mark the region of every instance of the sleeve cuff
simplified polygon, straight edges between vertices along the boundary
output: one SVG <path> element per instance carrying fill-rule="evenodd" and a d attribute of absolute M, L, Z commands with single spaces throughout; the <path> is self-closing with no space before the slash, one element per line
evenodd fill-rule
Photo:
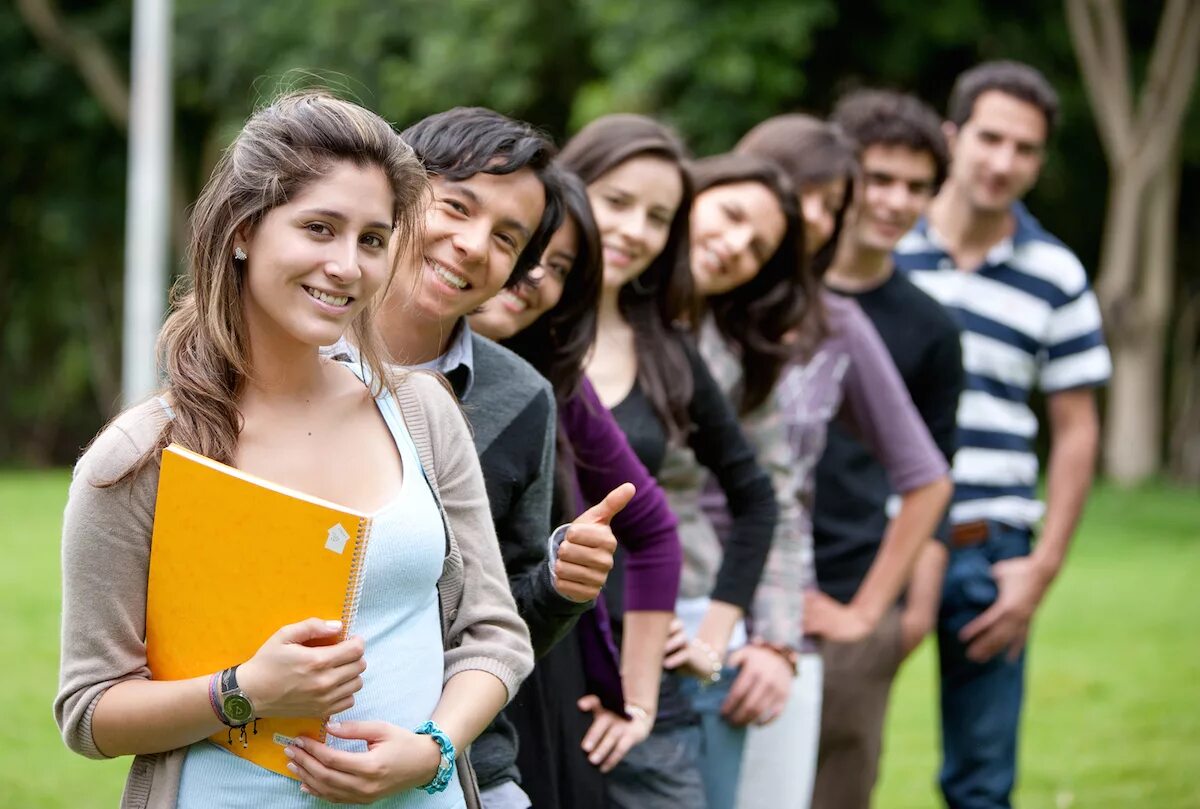
<path fill-rule="evenodd" d="M 558 554 L 559 547 L 566 538 L 567 529 L 570 527 L 570 523 L 561 525 L 553 531 L 547 541 L 547 563 L 552 583 L 557 593 L 557 578 L 555 570 Z"/>

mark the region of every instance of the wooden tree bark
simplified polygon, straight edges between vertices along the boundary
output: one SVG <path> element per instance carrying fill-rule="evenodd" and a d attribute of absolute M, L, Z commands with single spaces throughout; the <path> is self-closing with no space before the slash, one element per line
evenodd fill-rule
<path fill-rule="evenodd" d="M 1195 82 L 1200 51 L 1200 3 L 1193 0 L 1166 0 L 1144 82 L 1135 105 L 1122 10 L 1117 0 L 1066 0 L 1066 10 L 1074 47 L 1110 169 L 1110 186 L 1097 287 L 1114 364 L 1105 425 L 1103 455 L 1106 474 L 1119 483 L 1133 484 L 1154 474 L 1160 469 L 1163 429 L 1165 352 L 1173 284 L 1179 163 L 1175 147 Z"/>

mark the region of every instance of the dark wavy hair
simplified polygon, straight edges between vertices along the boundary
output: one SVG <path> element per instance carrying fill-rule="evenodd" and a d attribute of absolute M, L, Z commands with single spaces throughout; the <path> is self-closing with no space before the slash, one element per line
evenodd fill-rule
<path fill-rule="evenodd" d="M 682 440 L 691 426 L 688 408 L 693 392 L 693 378 L 682 338 L 676 331 L 676 324 L 696 322 L 696 303 L 689 263 L 688 218 L 693 195 L 691 178 L 685 166 L 689 155 L 680 137 L 666 126 L 650 118 L 632 114 L 615 114 L 602 117 L 588 124 L 564 146 L 557 161 L 589 185 L 627 160 L 645 156 L 661 158 L 679 167 L 684 193 L 670 226 L 665 247 L 640 276 L 620 289 L 617 307 L 634 332 L 638 365 L 637 381 L 672 440 Z"/>
<path fill-rule="evenodd" d="M 480 173 L 498 175 L 511 174 L 525 168 L 531 169 L 542 183 L 545 193 L 545 205 L 541 220 L 517 259 L 506 286 L 517 284 L 539 261 L 552 234 L 558 229 L 563 217 L 562 196 L 550 167 L 558 149 L 548 136 L 527 123 L 515 120 L 487 108 L 475 107 L 457 107 L 425 118 L 403 130 L 401 137 L 414 151 L 429 174 L 457 182 Z"/>
<path fill-rule="evenodd" d="M 752 182 L 765 186 L 775 198 L 786 220 L 786 230 L 778 248 L 750 281 L 724 293 L 710 297 L 705 301 L 721 334 L 736 346 L 743 367 L 743 385 L 739 405 L 740 413 L 745 414 L 757 408 L 767 399 L 787 361 L 798 355 L 806 360 L 825 333 L 817 279 L 810 270 L 804 243 L 804 228 L 797 205 L 797 196 L 793 185 L 781 167 L 769 160 L 748 154 L 728 153 L 698 160 L 690 166 L 697 198 L 706 190 L 723 185 Z"/>
<path fill-rule="evenodd" d="M 578 240 L 574 261 L 565 279 L 561 298 L 555 307 L 542 315 L 529 326 L 502 343 L 536 368 L 552 385 L 560 405 L 575 393 L 583 376 L 584 358 L 595 342 L 597 327 L 597 310 L 602 285 L 603 269 L 599 235 L 582 179 L 556 167 L 556 180 L 562 190 L 566 216 L 576 227 Z M 520 283 L 534 286 L 538 281 L 527 278 Z"/>
<path fill-rule="evenodd" d="M 758 124 L 742 137 L 735 148 L 736 152 L 770 159 L 783 168 L 799 193 L 811 186 L 837 179 L 846 179 L 846 187 L 841 204 L 834 218 L 834 229 L 828 241 L 815 252 L 811 261 L 811 269 L 816 278 L 820 279 L 833 261 L 847 210 L 854 196 L 854 188 L 859 179 L 859 168 L 855 145 L 840 128 L 808 115 L 793 113 L 773 117 Z"/>
<path fill-rule="evenodd" d="M 933 161 L 935 170 L 933 189 L 935 193 L 945 180 L 950 160 L 949 148 L 941 128 L 941 118 L 933 109 L 914 95 L 890 90 L 862 89 L 850 93 L 839 99 L 830 118 L 831 122 L 838 126 L 856 143 L 860 160 L 864 151 L 873 145 L 902 146 L 913 152 L 928 154 Z"/>

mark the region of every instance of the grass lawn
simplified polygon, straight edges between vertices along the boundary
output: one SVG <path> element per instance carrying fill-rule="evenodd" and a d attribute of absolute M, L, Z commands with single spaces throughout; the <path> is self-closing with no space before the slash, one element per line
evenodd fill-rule
<path fill-rule="evenodd" d="M 1027 672 L 1027 688 L 1016 805 L 1038 809 L 1153 807 L 1160 809 L 1200 808 L 1200 499 L 1195 492 L 1150 488 L 1129 492 L 1103 488 L 1093 495 L 1070 559 L 1035 623 Z M 939 745 L 935 656 L 928 640 L 904 669 L 893 695 L 877 806 L 887 809 L 922 809 L 940 804 L 935 782 Z"/>
<path fill-rule="evenodd" d="M 1092 501 L 1072 558 L 1036 625 L 1030 668 L 1018 800 L 1020 807 L 1193 809 L 1200 806 L 1200 498 L 1194 493 L 1157 487 L 1131 492 L 1101 489 Z M 58 736 L 50 710 L 57 679 L 59 588 L 59 536 L 68 475 L 57 473 L 0 473 L 0 553 L 10 562 L 0 568 L 1 625 L 9 658 L 0 675 L 0 807 L 83 808 L 116 806 L 128 760 L 90 762 L 66 751 Z M 933 657 L 927 644 L 906 667 L 894 693 L 877 805 L 883 809 L 923 809 L 939 804 L 934 789 L 937 743 Z"/>

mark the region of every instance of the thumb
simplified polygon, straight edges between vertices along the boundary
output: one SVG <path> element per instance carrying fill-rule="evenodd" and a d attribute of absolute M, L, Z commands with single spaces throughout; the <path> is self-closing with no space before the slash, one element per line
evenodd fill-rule
<path fill-rule="evenodd" d="M 636 489 L 632 483 L 626 482 L 614 489 L 599 503 L 593 506 L 578 517 L 575 522 L 608 525 L 611 520 L 626 507 L 636 493 Z"/>
<path fill-rule="evenodd" d="M 589 694 L 580 698 L 577 702 L 577 706 L 580 711 L 590 713 L 599 708 L 601 704 L 598 696 L 593 694 Z"/>
<path fill-rule="evenodd" d="M 745 659 L 751 646 L 748 644 L 739 648 L 730 654 L 728 660 L 727 665 L 734 668 L 740 667 Z"/>
<path fill-rule="evenodd" d="M 326 729 L 329 734 L 342 739 L 358 739 L 370 742 L 376 742 L 384 740 L 389 736 L 393 728 L 390 723 L 379 721 L 331 721 L 326 724 Z"/>
<path fill-rule="evenodd" d="M 302 644 L 315 640 L 337 639 L 342 630 L 342 622 L 335 620 L 324 620 L 316 618 L 310 618 L 298 623 L 286 625 L 276 633 L 276 637 L 284 643 Z"/>

